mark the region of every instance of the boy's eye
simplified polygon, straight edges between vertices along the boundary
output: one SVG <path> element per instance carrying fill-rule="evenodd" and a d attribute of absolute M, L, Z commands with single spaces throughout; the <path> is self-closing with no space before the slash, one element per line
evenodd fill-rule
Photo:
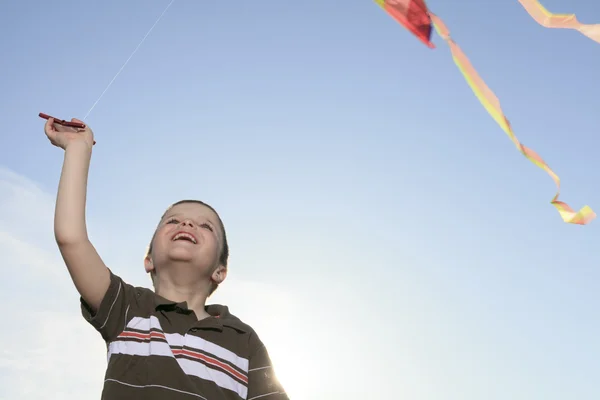
<path fill-rule="evenodd" d="M 213 231 L 213 229 L 209 224 L 205 223 L 201 224 L 200 226 L 207 229 L 211 231 Z"/>
<path fill-rule="evenodd" d="M 179 222 L 176 218 L 172 218 L 170 219 L 165 223 L 169 224 L 173 223 L 177 223 Z"/>

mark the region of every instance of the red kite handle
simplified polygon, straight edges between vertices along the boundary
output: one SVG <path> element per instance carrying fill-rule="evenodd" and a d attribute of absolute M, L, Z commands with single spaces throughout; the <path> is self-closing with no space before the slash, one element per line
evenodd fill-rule
<path fill-rule="evenodd" d="M 44 113 L 39 113 L 39 117 L 40 117 L 47 120 L 51 118 L 54 118 L 54 123 L 64 126 L 69 127 L 84 129 L 86 125 L 82 123 L 73 122 L 60 119 L 51 116 Z M 93 144 L 97 144 L 95 140 Z"/>
<path fill-rule="evenodd" d="M 39 113 L 40 117 L 47 120 L 51 118 L 54 118 L 54 123 L 65 126 L 84 129 L 86 127 L 85 124 L 81 123 L 73 122 L 68 121 L 59 119 L 43 113 Z"/>

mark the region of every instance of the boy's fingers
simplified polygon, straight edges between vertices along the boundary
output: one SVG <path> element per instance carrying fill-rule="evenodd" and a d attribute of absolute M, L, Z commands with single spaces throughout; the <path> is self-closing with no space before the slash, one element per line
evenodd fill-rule
<path fill-rule="evenodd" d="M 46 121 L 45 126 L 45 131 L 47 135 L 55 130 L 53 125 L 54 121 L 54 118 L 50 118 Z"/>
<path fill-rule="evenodd" d="M 76 118 L 72 118 L 71 121 L 72 122 L 79 123 L 83 125 L 83 128 L 77 127 L 72 129 L 77 132 L 81 132 L 87 130 L 88 130 L 88 126 L 82 121 Z"/>

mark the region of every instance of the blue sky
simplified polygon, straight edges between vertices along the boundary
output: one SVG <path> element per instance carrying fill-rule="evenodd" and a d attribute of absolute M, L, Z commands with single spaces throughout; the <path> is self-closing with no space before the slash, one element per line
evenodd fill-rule
<path fill-rule="evenodd" d="M 293 399 L 409 398 L 413 400 L 598 400 L 600 355 L 597 288 L 600 281 L 597 220 L 585 227 L 564 224 L 549 202 L 556 191 L 550 178 L 521 155 L 476 100 L 439 37 L 434 36 L 436 50 L 427 49 L 372 2 L 274 1 L 224 3 L 177 0 L 87 119 L 97 135 L 88 190 L 88 229 L 107 265 L 133 284 L 149 286 L 141 260 L 159 216 L 170 203 L 183 198 L 199 198 L 215 206 L 225 221 L 232 252 L 229 278 L 213 298 L 258 330 L 271 351 L 280 377 Z M 169 1 L 6 2 L 0 14 L 1 117 L 6 121 L 0 142 L 0 260 L 4 273 L 0 294 L 11 331 L 0 334 L 11 345 L 0 353 L 0 397 L 28 399 L 52 392 L 61 398 L 98 398 L 106 361 L 102 339 L 79 315 L 78 300 L 52 238 L 52 211 L 63 155 L 46 140 L 39 111 L 65 118 L 83 117 Z M 600 46 L 576 32 L 544 29 L 533 21 L 516 0 L 497 2 L 430 0 L 430 9 L 446 21 L 454 37 L 499 99 L 521 142 L 539 152 L 563 180 L 561 199 L 578 209 L 586 204 L 600 211 L 600 166 L 597 151 Z M 582 22 L 600 22 L 600 3 L 589 0 L 546 0 L 542 3 L 553 12 L 576 13 Z"/>

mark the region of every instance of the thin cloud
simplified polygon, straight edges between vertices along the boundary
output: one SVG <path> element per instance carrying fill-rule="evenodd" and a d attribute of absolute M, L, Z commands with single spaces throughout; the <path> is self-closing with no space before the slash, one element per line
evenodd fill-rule
<path fill-rule="evenodd" d="M 92 327 L 85 323 L 79 314 L 77 295 L 69 280 L 67 272 L 57 251 L 52 232 L 53 197 L 32 181 L 0 166 L 0 265 L 4 273 L 0 295 L 4 303 L 12 306 L 3 308 L 3 321 L 9 321 L 10 329 L 0 330 L 0 341 L 5 344 L 0 352 L 0 398 L 30 400 L 48 397 L 66 399 L 98 398 L 101 390 L 102 378 L 106 364 L 104 344 Z"/>
<path fill-rule="evenodd" d="M 61 262 L 57 253 L 52 231 L 52 226 L 54 202 L 52 197 L 31 180 L 5 168 L 0 167 L 0 265 L 4 268 L 10 269 L 12 273 L 23 274 L 48 274 L 55 275 Z"/>

